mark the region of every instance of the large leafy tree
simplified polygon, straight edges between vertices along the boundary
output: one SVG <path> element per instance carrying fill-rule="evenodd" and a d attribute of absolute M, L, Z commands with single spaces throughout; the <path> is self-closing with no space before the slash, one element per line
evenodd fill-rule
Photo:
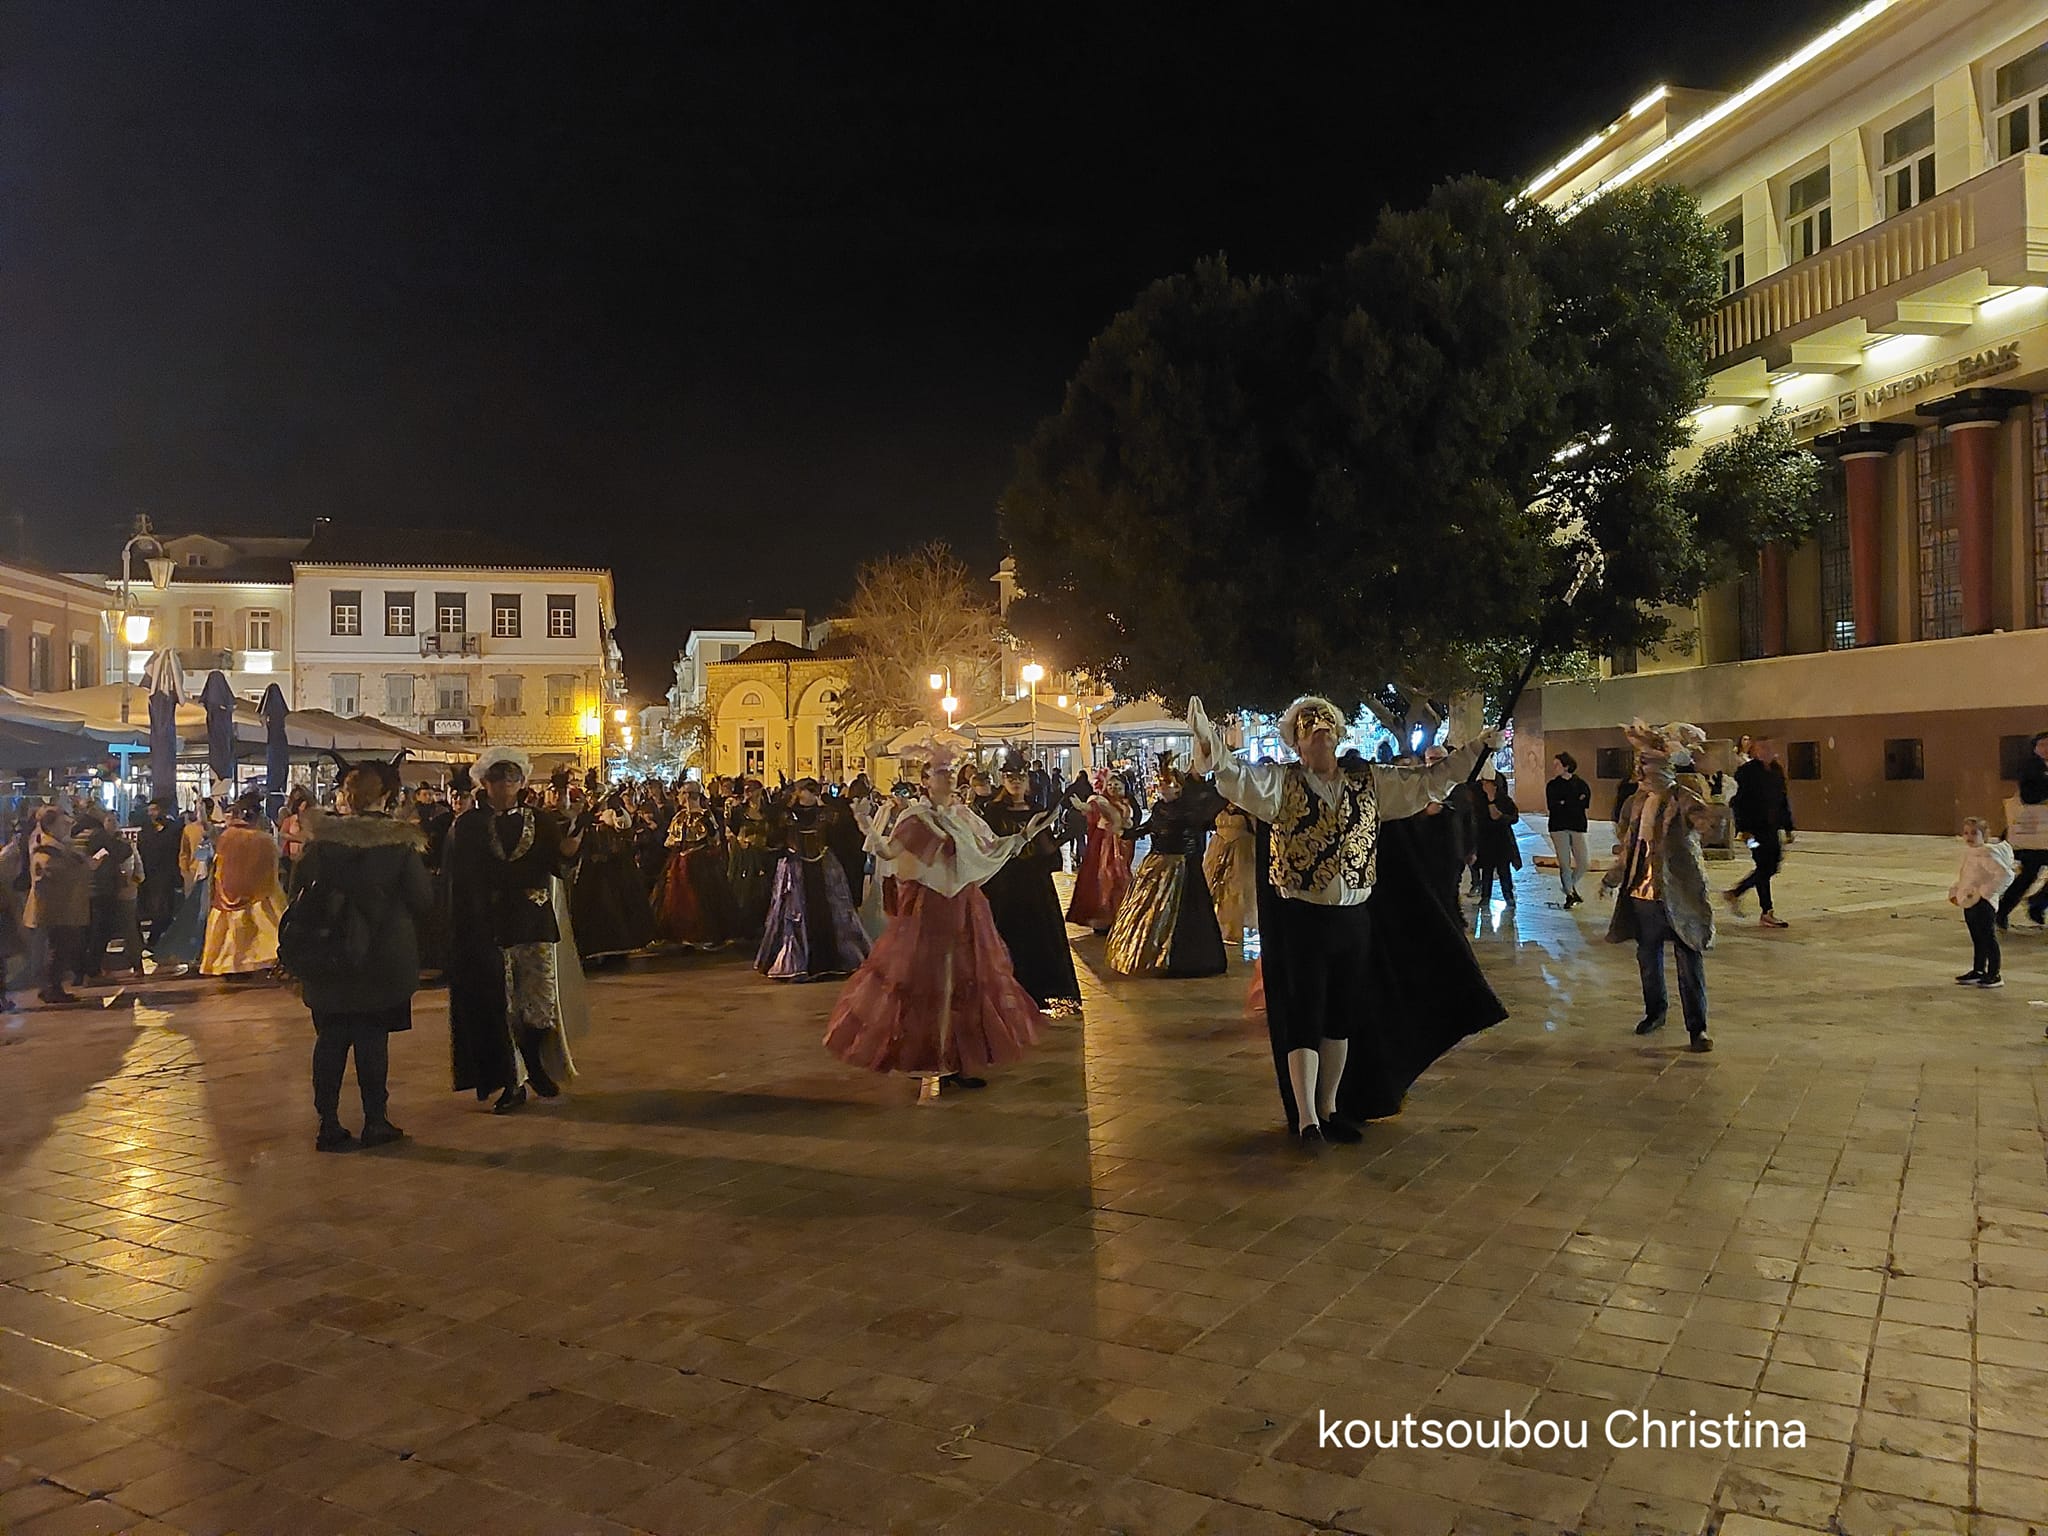
<path fill-rule="evenodd" d="M 835 715 L 842 728 L 864 730 L 875 739 L 916 724 L 942 722 L 945 716 L 928 678 L 936 671 L 947 670 L 968 714 L 997 703 L 1001 681 L 1001 621 L 987 586 L 941 542 L 903 554 L 881 558 L 863 565 L 845 617 L 854 642 Z"/>
<path fill-rule="evenodd" d="M 1123 692 L 1204 693 L 1235 707 L 1272 708 L 1305 686 L 1364 701 L 1390 719 L 1459 689 L 1492 685 L 1533 649 L 1547 663 L 1666 638 L 1670 614 L 1774 539 L 1801 539 L 1817 517 L 1816 465 L 1770 422 L 1672 472 L 1705 383 L 1698 323 L 1718 300 L 1716 248 L 1689 197 L 1674 188 L 1623 189 L 1562 218 L 1482 179 L 1443 185 L 1421 210 L 1384 213 L 1372 239 L 1323 271 L 1273 280 L 1238 277 L 1220 259 L 1152 285 L 1094 342 L 1057 415 L 1037 428 L 1001 508 L 1026 598 L 1011 622 L 1054 654 L 1103 670 Z"/>

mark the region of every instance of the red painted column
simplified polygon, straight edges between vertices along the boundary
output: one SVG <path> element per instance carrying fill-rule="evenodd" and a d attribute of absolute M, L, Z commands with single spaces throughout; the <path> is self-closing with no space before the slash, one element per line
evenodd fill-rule
<path fill-rule="evenodd" d="M 1853 612 L 1857 647 L 1880 644 L 1882 604 L 1882 475 L 1891 455 L 1887 452 L 1850 453 L 1843 456 L 1850 551 Z"/>
<path fill-rule="evenodd" d="M 1788 600 L 1786 562 L 1784 547 L 1774 542 L 1764 546 L 1760 555 L 1761 645 L 1763 657 L 1784 656 L 1787 646 Z"/>
<path fill-rule="evenodd" d="M 1952 422 L 1947 428 L 1956 474 L 1958 530 L 1958 555 L 1963 627 L 1964 634 L 1986 634 L 1993 629 L 1993 463 L 1998 421 Z"/>

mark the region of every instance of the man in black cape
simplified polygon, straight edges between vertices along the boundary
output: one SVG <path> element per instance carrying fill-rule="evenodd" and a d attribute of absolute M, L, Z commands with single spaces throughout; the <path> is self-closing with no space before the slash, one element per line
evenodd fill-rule
<path fill-rule="evenodd" d="M 1383 849 L 1379 823 L 1415 814 L 1449 792 L 1497 739 L 1494 732 L 1433 766 L 1393 767 L 1335 755 L 1343 716 L 1328 700 L 1310 696 L 1296 701 L 1281 718 L 1280 733 L 1300 762 L 1250 765 L 1231 755 L 1196 698 L 1189 706 L 1196 769 L 1215 768 L 1217 791 L 1259 820 L 1259 909 L 1266 998 L 1277 1073 L 1290 1124 L 1305 1144 L 1359 1141 L 1361 1122 L 1397 1113 L 1406 1090 L 1423 1070 L 1458 1040 L 1505 1017 L 1457 928 L 1432 893 L 1404 838 Z"/>

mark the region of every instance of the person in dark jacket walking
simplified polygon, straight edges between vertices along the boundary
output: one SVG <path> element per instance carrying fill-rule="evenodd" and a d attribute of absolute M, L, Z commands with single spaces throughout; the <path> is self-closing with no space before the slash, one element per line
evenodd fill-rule
<path fill-rule="evenodd" d="M 2007 929 L 2011 912 L 2025 899 L 2030 919 L 2038 928 L 2048 921 L 2048 885 L 2029 898 L 2029 893 L 2041 871 L 2048 866 L 2048 848 L 2040 833 L 2041 812 L 2028 809 L 2048 805 L 2048 731 L 2034 735 L 2028 756 L 2021 762 L 2017 790 L 2020 812 L 2007 831 L 2017 862 L 2017 873 L 1996 905 L 1995 927 Z"/>
<path fill-rule="evenodd" d="M 1742 896 L 1754 888 L 1761 904 L 1760 926 L 1779 930 L 1790 925 L 1775 915 L 1771 883 L 1782 862 L 1781 834 L 1784 842 L 1793 841 L 1794 831 L 1785 776 L 1773 741 L 1757 737 L 1752 744 L 1753 756 L 1735 771 L 1736 791 L 1732 809 L 1737 831 L 1751 840 L 1754 871 L 1724 895 L 1732 911 L 1739 910 Z"/>
<path fill-rule="evenodd" d="M 316 1033 L 312 1062 L 314 1105 L 319 1118 L 317 1151 L 346 1151 L 358 1143 L 338 1117 L 344 1069 L 352 1050 L 365 1121 L 359 1145 L 368 1148 L 395 1142 L 405 1134 L 387 1118 L 389 1035 L 411 1029 L 410 1004 L 420 973 L 419 927 L 433 907 L 433 891 L 421 854 L 424 839 L 414 822 L 391 817 L 388 806 L 400 787 L 395 770 L 380 762 L 355 766 L 346 774 L 338 798 L 341 815 L 309 809 L 301 823 L 307 846 L 291 874 L 293 894 L 314 883 L 339 888 L 368 925 L 368 958 L 352 975 L 302 981 Z"/>
<path fill-rule="evenodd" d="M 1576 889 L 1587 868 L 1587 829 L 1592 787 L 1576 774 L 1576 760 L 1569 752 L 1560 752 L 1552 759 L 1557 772 L 1546 784 L 1548 827 L 1558 863 L 1565 907 L 1573 907 L 1583 902 Z"/>
<path fill-rule="evenodd" d="M 1498 877 L 1505 906 L 1513 910 L 1517 900 L 1511 872 L 1521 861 L 1513 828 L 1520 814 L 1506 787 L 1496 776 L 1482 771 L 1472 808 L 1476 831 L 1476 869 L 1480 883 L 1479 899 L 1482 913 L 1491 905 L 1494 881 Z"/>
<path fill-rule="evenodd" d="M 138 896 L 138 916 L 149 948 L 153 951 L 159 936 L 174 918 L 182 888 L 179 860 L 182 826 L 170 817 L 167 802 L 160 798 L 151 800 L 136 840 L 143 875 Z"/>

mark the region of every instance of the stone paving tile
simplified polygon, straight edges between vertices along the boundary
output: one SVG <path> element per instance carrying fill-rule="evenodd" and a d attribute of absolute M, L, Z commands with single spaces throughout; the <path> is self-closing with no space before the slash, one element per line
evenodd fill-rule
<path fill-rule="evenodd" d="M 1802 841 L 1780 880 L 1785 933 L 1730 922 L 1710 961 L 1718 1050 L 1706 1059 L 1635 1040 L 1632 957 L 1599 941 L 1601 914 L 1548 911 L 1530 874 L 1521 913 L 1475 922 L 1475 944 L 1515 1016 L 1453 1054 L 1365 1144 L 1304 1160 L 1277 1132 L 1267 1047 L 1239 1015 L 1245 977 L 1149 984 L 1104 975 L 1098 940 L 1079 943 L 1088 1009 L 987 1092 L 914 1108 L 907 1086 L 842 1070 L 816 1047 L 831 989 L 769 987 L 734 959 L 660 957 L 591 978 L 596 1020 L 568 1095 L 508 1121 L 445 1092 L 445 999 L 427 992 L 393 1054 L 403 1147 L 333 1159 L 310 1151 L 304 1014 L 279 990 L 151 986 L 137 1008 L 18 1014 L 0 1028 L 0 1530 L 348 1533 L 945 1531 L 1538 1535 L 1566 1531 L 1780 1536 L 1788 1530 L 2022 1532 L 2048 1512 L 2048 1166 L 2044 1161 L 2043 942 L 2015 932 L 2003 994 L 1953 989 L 1961 926 L 1941 899 L 1954 860 L 1947 844 Z M 1586 1423 L 1587 1447 L 1331 1447 L 1321 1417 Z M 1610 1446 L 1610 1414 L 1803 1420 L 1806 1447 Z"/>

